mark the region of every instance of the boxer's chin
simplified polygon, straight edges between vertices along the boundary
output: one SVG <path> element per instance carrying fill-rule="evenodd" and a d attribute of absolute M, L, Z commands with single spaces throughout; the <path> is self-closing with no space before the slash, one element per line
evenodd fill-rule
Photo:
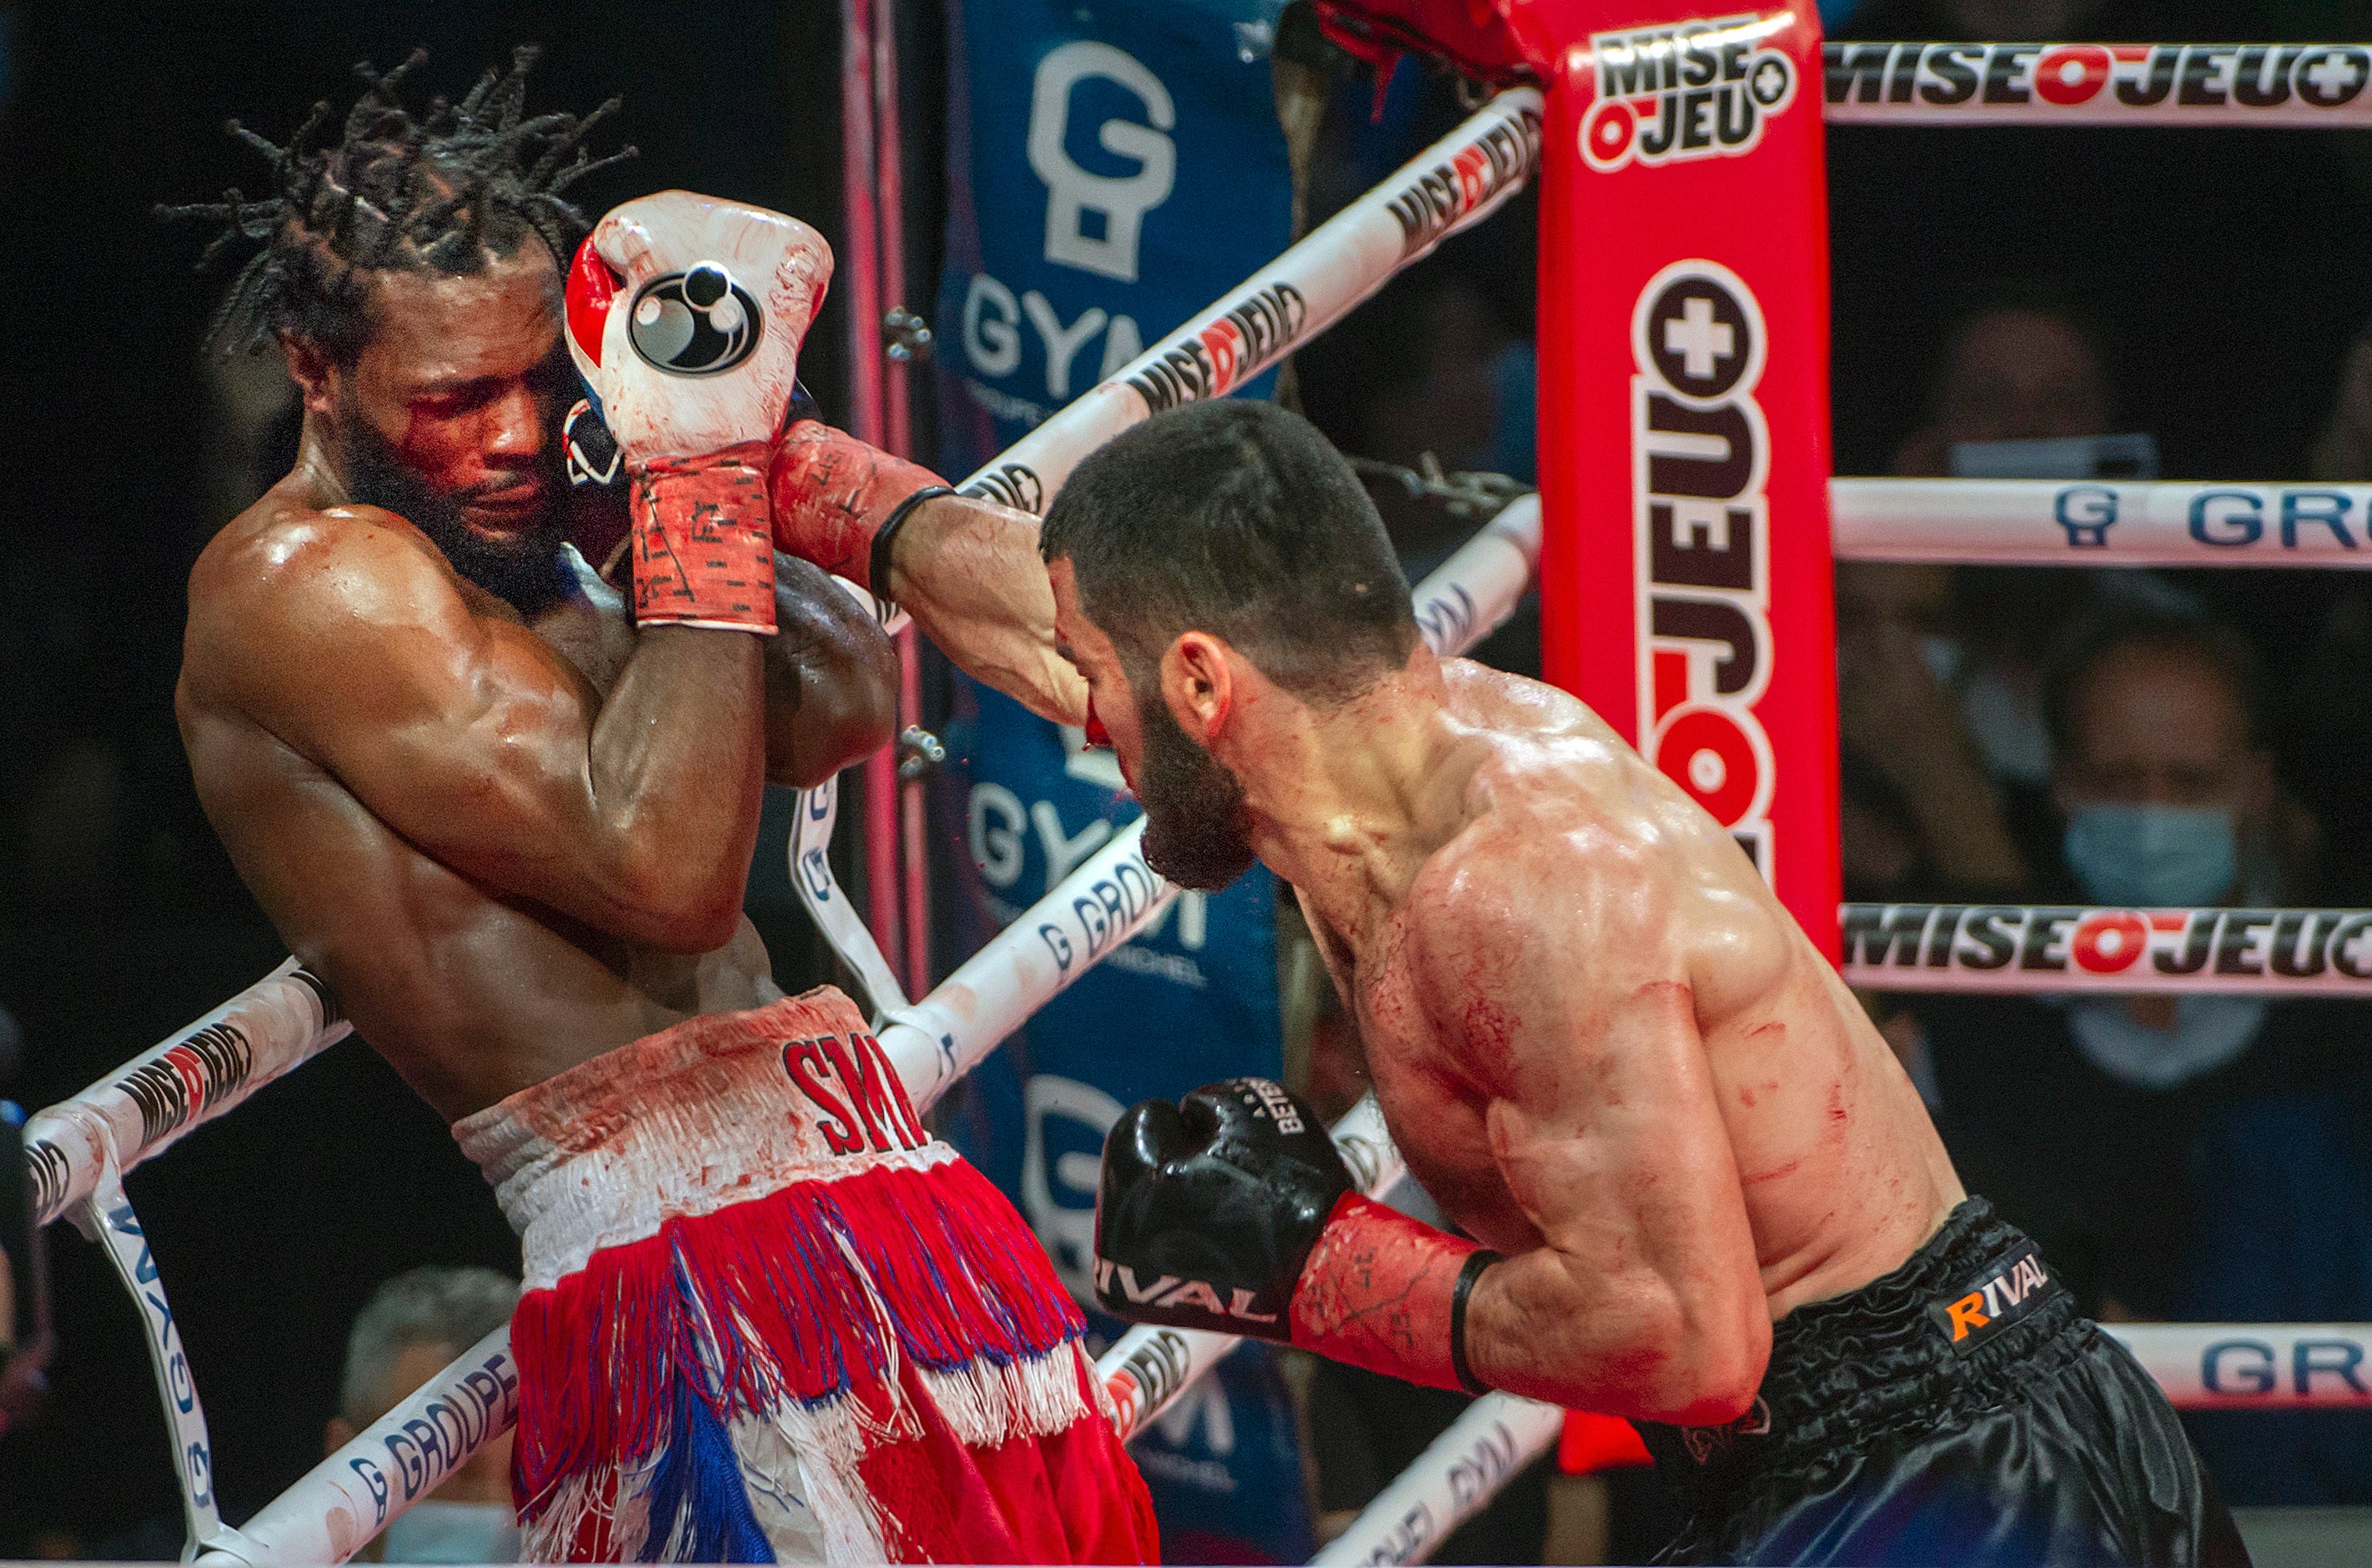
<path fill-rule="evenodd" d="M 1250 820 L 1242 786 L 1229 772 L 1184 734 L 1157 695 L 1139 708 L 1144 756 L 1134 787 L 1147 820 L 1142 850 L 1151 868 L 1179 887 L 1214 892 L 1227 887 L 1248 871 L 1256 859 L 1250 834 Z"/>
<path fill-rule="evenodd" d="M 545 477 L 498 494 L 500 505 L 482 505 L 433 485 L 366 424 L 357 420 L 349 425 L 343 453 L 343 477 L 354 500 L 390 510 L 409 521 L 436 545 L 459 575 L 522 609 L 531 609 L 564 588 L 564 578 L 559 575 L 559 550 L 567 536 L 554 499 L 562 488 Z"/>

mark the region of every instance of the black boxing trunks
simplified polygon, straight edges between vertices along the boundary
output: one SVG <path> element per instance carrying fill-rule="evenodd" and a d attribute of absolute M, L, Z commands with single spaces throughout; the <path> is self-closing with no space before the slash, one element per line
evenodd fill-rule
<path fill-rule="evenodd" d="M 2029 1239 L 1972 1197 L 1902 1266 L 1849 1295 L 1799 1307 L 1775 1325 L 1772 1356 L 1757 1399 L 1743 1418 L 1722 1428 L 1639 1424 L 1660 1477 L 1678 1489 L 1687 1521 L 1658 1563 L 1849 1564 L 1870 1568 L 2053 1564 L 2247 1567 L 2248 1551 L 2166 1398 L 2122 1347 L 2078 1315 Z"/>

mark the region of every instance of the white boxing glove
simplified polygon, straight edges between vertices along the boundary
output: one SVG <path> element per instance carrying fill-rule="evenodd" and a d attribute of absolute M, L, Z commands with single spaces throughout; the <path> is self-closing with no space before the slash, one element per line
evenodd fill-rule
<path fill-rule="evenodd" d="M 779 431 L 793 393 L 799 344 L 823 302 L 832 268 L 830 245 L 808 226 L 777 212 L 672 190 L 626 202 L 604 215 L 577 250 L 567 284 L 567 337 L 571 354 L 631 469 L 652 459 L 700 456 L 744 442 L 771 440 Z"/>
<path fill-rule="evenodd" d="M 774 631 L 772 522 L 766 479 L 770 447 L 794 394 L 797 350 L 823 299 L 832 266 L 828 244 L 809 226 L 777 213 L 682 192 L 668 192 L 625 203 L 604 216 L 576 251 L 566 285 L 566 334 L 571 354 L 633 477 L 634 607 L 638 624 L 672 623 L 771 633 Z"/>

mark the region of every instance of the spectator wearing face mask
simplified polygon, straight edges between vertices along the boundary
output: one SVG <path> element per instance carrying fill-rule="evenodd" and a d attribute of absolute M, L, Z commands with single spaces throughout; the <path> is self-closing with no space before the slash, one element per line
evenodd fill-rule
<path fill-rule="evenodd" d="M 356 1318 L 349 1337 L 338 1412 L 327 1423 L 324 1451 L 332 1453 L 439 1373 L 486 1334 L 508 1322 L 519 1293 L 518 1282 L 485 1268 L 430 1265 L 411 1270 L 381 1286 Z M 507 1431 L 478 1451 L 438 1489 L 396 1519 L 356 1559 L 397 1563 L 486 1563 L 513 1562 L 518 1544 L 510 1491 L 512 1436 Z"/>
<path fill-rule="evenodd" d="M 1954 697 L 1952 684 L 1960 662 L 1949 567 L 1936 565 L 1840 561 L 1835 569 L 1840 727 L 1844 753 L 1843 849 L 1849 898 L 2010 897 L 2026 880 L 2025 864 L 2006 824 L 1994 786 Z"/>
<path fill-rule="evenodd" d="M 2105 1317 L 2165 1317 L 2172 1307 L 2196 1212 L 2185 1158 L 2211 1114 L 2310 1077 L 2342 1048 L 2348 1016 L 2335 1005 L 2200 994 L 2073 997 L 1927 996 L 1912 1003 L 1940 1101 L 1938 1122 L 1963 1177 L 2037 1239 L 2093 1312 Z M 2083 626 L 2060 650 L 2044 680 L 2068 897 L 2100 904 L 2148 907 L 2278 903 L 2296 854 L 2312 840 L 2281 794 L 2261 734 L 2258 666 L 2244 642 L 2211 621 L 2160 611 L 2126 610 Z"/>

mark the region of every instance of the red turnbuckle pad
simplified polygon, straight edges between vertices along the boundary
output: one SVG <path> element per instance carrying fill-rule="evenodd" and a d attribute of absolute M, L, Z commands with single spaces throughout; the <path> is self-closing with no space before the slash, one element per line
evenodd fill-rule
<path fill-rule="evenodd" d="M 766 481 L 768 444 L 750 441 L 699 458 L 657 459 L 634 475 L 633 561 L 637 624 L 682 624 L 773 634 L 775 630 L 772 522 Z"/>

